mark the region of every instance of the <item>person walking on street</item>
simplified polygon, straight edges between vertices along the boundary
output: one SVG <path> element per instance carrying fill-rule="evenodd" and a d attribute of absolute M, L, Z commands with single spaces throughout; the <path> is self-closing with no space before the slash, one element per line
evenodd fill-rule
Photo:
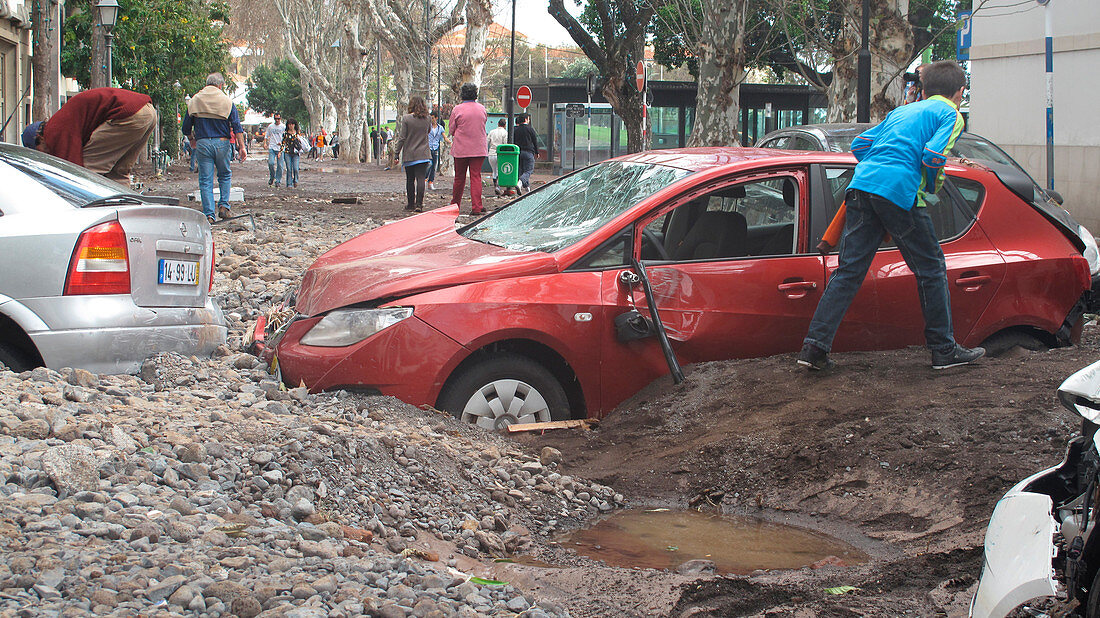
<path fill-rule="evenodd" d="M 963 118 L 958 110 L 967 81 L 963 69 L 951 61 L 939 61 L 920 70 L 925 99 L 893 109 L 880 124 L 857 136 L 851 150 L 859 162 L 846 192 L 847 213 L 838 256 L 839 263 L 818 304 L 796 363 L 812 370 L 829 369 L 836 364 L 827 357 L 841 321 L 863 281 L 885 232 L 892 236 L 905 261 L 915 275 L 924 319 L 926 344 L 930 348 L 933 370 L 968 364 L 984 355 L 984 348 L 967 349 L 954 341 L 945 259 L 931 220 L 924 206 L 924 193 L 936 193 L 941 186 L 947 154 L 963 129 Z"/>
<path fill-rule="evenodd" d="M 273 123 L 266 128 L 264 139 L 268 150 L 269 186 L 273 185 L 277 188 L 279 187 L 283 176 L 283 158 L 280 154 L 280 149 L 284 138 L 285 127 L 282 123 L 281 115 L 275 112 Z"/>
<path fill-rule="evenodd" d="M 428 136 L 431 125 L 425 100 L 419 96 L 412 96 L 409 102 L 406 114 L 398 120 L 398 130 L 394 145 L 395 155 L 393 165 L 402 164 L 406 175 L 407 210 L 423 211 L 423 203 L 426 171 L 431 162 Z"/>
<path fill-rule="evenodd" d="M 331 137 L 331 143 L 332 157 L 334 160 L 338 158 L 339 154 L 340 143 L 339 142 L 338 134 L 335 130 Z"/>
<path fill-rule="evenodd" d="M 517 118 L 517 122 L 514 132 L 514 142 L 519 148 L 519 179 L 523 189 L 516 188 L 521 193 L 530 191 L 530 177 L 533 172 L 536 157 L 538 150 L 538 140 L 537 135 L 529 123 L 530 115 L 522 112 Z"/>
<path fill-rule="evenodd" d="M 494 188 L 494 194 L 499 196 L 502 192 L 498 185 L 498 168 L 496 147 L 507 143 L 508 139 L 507 124 L 506 120 L 502 118 L 498 122 L 498 126 L 488 133 L 488 154 L 491 171 L 491 175 Z"/>
<path fill-rule="evenodd" d="M 487 155 L 487 136 L 485 128 L 487 113 L 484 107 L 477 102 L 478 88 L 474 83 L 464 83 L 460 90 L 460 98 L 464 101 L 452 109 L 448 130 L 453 139 L 452 153 L 455 165 L 455 177 L 453 182 L 451 203 L 460 207 L 468 170 L 470 177 L 470 190 L 472 206 L 471 214 L 476 215 L 484 213 L 481 190 L 481 168 Z"/>
<path fill-rule="evenodd" d="M 229 199 L 232 175 L 230 164 L 233 158 L 233 147 L 235 141 L 240 161 L 244 161 L 247 157 L 244 141 L 246 137 L 240 122 L 237 108 L 223 91 L 225 80 L 221 73 L 211 73 L 206 80 L 207 85 L 192 97 L 187 106 L 187 113 L 182 126 L 183 133 L 188 136 L 197 152 L 200 194 L 203 211 L 211 223 L 215 222 L 214 214 L 213 183 L 216 170 L 219 189 L 217 216 L 223 219 L 230 217 Z"/>
<path fill-rule="evenodd" d="M 184 155 L 188 157 L 189 161 L 189 169 L 192 173 L 197 171 L 196 160 L 196 153 L 190 144 L 190 140 L 185 137 L 181 139 L 181 150 Z"/>
<path fill-rule="evenodd" d="M 378 127 L 376 126 L 371 128 L 370 136 L 373 156 L 376 161 L 379 161 L 380 149 L 380 136 Z"/>
<path fill-rule="evenodd" d="M 298 186 L 300 155 L 304 148 L 302 143 L 297 120 L 288 119 L 280 149 L 286 171 L 286 188 L 293 188 Z"/>
<path fill-rule="evenodd" d="M 149 96 L 118 88 L 95 88 L 75 94 L 55 113 L 45 120 L 32 123 L 26 127 L 21 136 L 23 145 L 64 159 L 118 182 L 128 183 L 130 172 L 139 154 L 144 150 L 157 122 L 157 114 Z"/>
<path fill-rule="evenodd" d="M 431 117 L 431 127 L 428 134 L 428 143 L 431 156 L 431 163 L 428 170 L 427 179 L 430 190 L 435 190 L 434 180 L 439 168 L 441 141 L 450 144 L 450 138 L 446 133 L 444 128 L 439 122 L 439 111 L 433 110 L 430 115 Z"/>

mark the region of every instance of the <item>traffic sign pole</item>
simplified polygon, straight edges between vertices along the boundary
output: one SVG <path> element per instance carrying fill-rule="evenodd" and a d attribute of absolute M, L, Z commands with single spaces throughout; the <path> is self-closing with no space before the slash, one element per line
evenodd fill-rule
<path fill-rule="evenodd" d="M 647 150 L 646 137 L 647 103 L 646 97 L 648 86 L 646 72 L 646 68 L 643 61 L 639 61 L 636 66 L 636 84 L 637 90 L 641 93 L 642 103 L 641 133 L 642 141 L 642 151 Z"/>

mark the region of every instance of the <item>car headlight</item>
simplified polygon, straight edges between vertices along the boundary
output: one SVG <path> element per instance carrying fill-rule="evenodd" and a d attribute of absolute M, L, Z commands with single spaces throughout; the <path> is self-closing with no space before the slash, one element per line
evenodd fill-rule
<path fill-rule="evenodd" d="M 1098 248 L 1096 240 L 1089 230 L 1082 225 L 1079 225 L 1078 235 L 1086 246 L 1082 256 L 1087 260 L 1090 268 L 1090 273 L 1095 277 L 1100 271 L 1100 251 Z"/>
<path fill-rule="evenodd" d="M 396 308 L 368 309 L 344 309 L 332 311 L 310 329 L 299 341 L 304 345 L 323 347 L 339 347 L 348 346 L 359 342 L 413 315 L 413 307 L 398 307 Z"/>

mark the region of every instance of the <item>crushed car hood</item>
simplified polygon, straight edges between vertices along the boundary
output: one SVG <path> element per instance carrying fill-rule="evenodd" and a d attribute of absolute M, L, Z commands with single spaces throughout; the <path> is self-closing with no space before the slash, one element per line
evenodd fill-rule
<path fill-rule="evenodd" d="M 544 253 L 517 252 L 495 246 L 469 240 L 456 233 L 455 224 L 459 211 L 452 205 L 385 225 L 341 244 L 319 257 L 305 273 L 297 298 L 296 309 L 301 314 L 312 316 L 345 306 L 372 301 L 396 298 L 434 289 L 489 280 L 555 272 L 558 267 L 553 257 Z"/>

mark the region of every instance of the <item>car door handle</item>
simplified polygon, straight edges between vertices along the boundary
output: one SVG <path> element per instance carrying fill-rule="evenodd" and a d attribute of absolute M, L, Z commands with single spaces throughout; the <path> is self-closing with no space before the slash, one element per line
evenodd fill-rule
<path fill-rule="evenodd" d="M 795 299 L 804 297 L 810 291 L 817 290 L 817 283 L 813 281 L 793 281 L 781 283 L 776 288 L 790 298 Z"/>
<path fill-rule="evenodd" d="M 955 284 L 960 287 L 973 288 L 975 289 L 992 281 L 992 277 L 987 275 L 975 275 L 971 276 L 964 276 L 955 280 Z"/>

